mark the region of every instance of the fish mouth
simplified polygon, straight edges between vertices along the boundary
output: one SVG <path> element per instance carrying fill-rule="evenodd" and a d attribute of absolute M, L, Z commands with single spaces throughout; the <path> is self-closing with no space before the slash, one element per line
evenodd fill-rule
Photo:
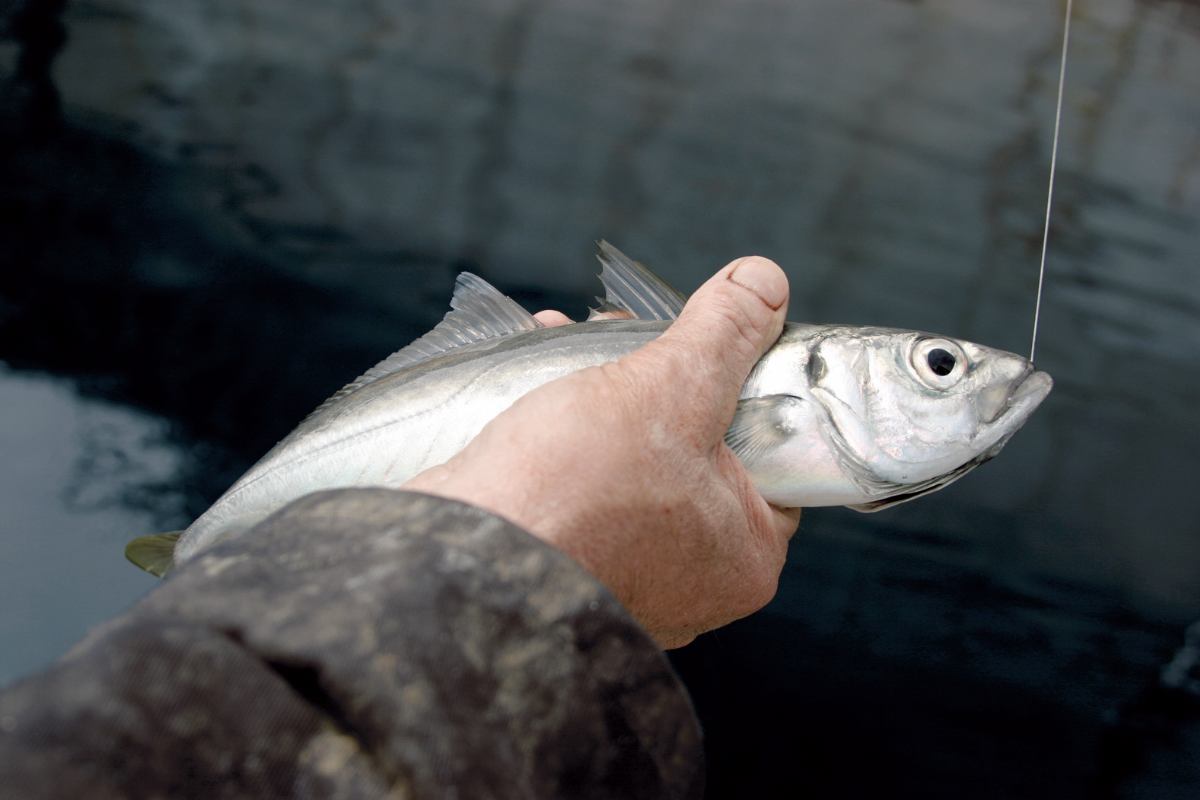
<path fill-rule="evenodd" d="M 1030 364 L 1024 373 L 1011 382 L 991 389 L 985 394 L 980 405 L 981 419 L 988 424 L 994 423 L 1003 419 L 1007 422 L 1014 421 L 1019 425 L 1037 408 L 1053 388 L 1053 380 L 1048 373 L 1035 370 Z"/>

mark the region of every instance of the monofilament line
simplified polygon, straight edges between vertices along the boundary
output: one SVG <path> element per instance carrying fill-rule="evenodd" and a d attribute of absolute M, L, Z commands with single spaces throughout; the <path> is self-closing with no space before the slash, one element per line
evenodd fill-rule
<path fill-rule="evenodd" d="M 1067 0 L 1065 16 L 1053 138 L 1047 201 L 1037 288 L 1030 354 L 1029 361 L 1033 362 L 1035 356 L 1041 304 L 1044 282 L 1053 193 L 1063 100 L 1072 8 L 1072 0 Z"/>

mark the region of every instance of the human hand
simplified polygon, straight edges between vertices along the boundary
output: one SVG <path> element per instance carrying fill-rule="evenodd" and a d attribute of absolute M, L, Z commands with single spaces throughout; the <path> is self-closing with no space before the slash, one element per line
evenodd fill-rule
<path fill-rule="evenodd" d="M 739 460 L 723 442 L 749 369 L 780 335 L 786 313 L 787 281 L 779 267 L 767 259 L 751 257 L 731 262 L 695 292 L 678 319 L 660 338 L 616 362 L 580 371 L 530 392 L 493 420 L 456 457 L 413 478 L 403 487 L 461 500 L 501 515 L 572 556 L 604 583 L 663 647 L 683 646 L 699 634 L 756 611 L 774 596 L 789 540 L 799 521 L 799 510 L 773 508 L 757 493 Z M 540 312 L 544 324 L 564 324 L 570 321 L 557 312 Z"/>

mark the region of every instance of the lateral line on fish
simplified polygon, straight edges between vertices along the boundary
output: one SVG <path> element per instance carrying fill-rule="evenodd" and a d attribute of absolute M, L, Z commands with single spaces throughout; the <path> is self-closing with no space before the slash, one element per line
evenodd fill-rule
<path fill-rule="evenodd" d="M 1021 357 L 968 342 L 911 331 L 874 327 L 787 323 L 778 340 L 756 365 L 741 392 L 742 400 L 791 397 L 790 410 L 767 419 L 772 445 L 745 453 L 747 474 L 764 499 L 781 507 L 842 505 L 871 512 L 935 491 L 994 455 L 1052 389 L 1052 380 Z M 515 401 L 549 380 L 622 357 L 661 334 L 671 322 L 631 319 L 519 330 L 447 349 L 357 387 L 301 423 L 170 544 L 165 539 L 143 540 L 134 549 L 135 562 L 147 569 L 182 563 L 217 541 L 240 534 L 295 499 L 321 489 L 380 484 L 379 473 L 387 472 L 397 484 L 462 450 L 481 427 Z M 630 273 L 641 313 L 673 315 L 684 296 L 622 255 L 611 265 L 618 275 Z M 414 410 L 436 406 L 450 417 L 418 423 Z M 945 373 L 945 359 L 973 367 Z M 947 373 L 959 376 L 946 384 Z"/>
<path fill-rule="evenodd" d="M 288 466 L 293 466 L 317 459 L 331 449 L 351 446 L 354 442 L 368 437 L 383 429 L 410 421 L 438 410 L 438 406 L 431 406 L 418 412 L 391 419 L 384 423 L 364 427 L 341 439 L 321 443 L 302 456 L 294 458 Z M 568 349 L 567 345 L 558 342 L 571 331 L 563 327 L 538 329 L 546 338 L 534 345 L 536 353 L 523 352 L 516 358 L 535 358 L 542 359 Z M 510 353 L 514 350 L 529 350 L 529 342 L 518 344 L 511 340 L 499 339 L 493 348 L 472 352 L 465 347 L 446 352 L 451 355 L 473 356 L 476 352 L 492 355 Z M 643 320 L 619 320 L 605 323 L 605 328 L 585 335 L 604 338 L 647 327 Z M 276 465 L 263 470 L 244 482 L 236 481 L 221 499 L 233 499 L 261 481 L 274 475 L 284 465 Z M 488 368 L 473 378 L 471 382 L 455 390 L 443 403 L 469 391 L 473 386 L 504 365 L 495 365 Z M 269 451 L 256 466 L 265 464 L 275 452 Z M 490 340 L 473 343 L 480 346 Z M 410 366 L 421 367 L 424 361 Z M 279 444 L 288 442 L 286 437 Z"/>
<path fill-rule="evenodd" d="M 1029 361 L 1034 362 L 1040 318 L 1040 311 L 1043 293 L 1048 243 L 1059 140 L 1072 9 L 1072 0 L 1067 0 L 1063 33 L 1051 158 L 1045 218 L 1035 305 L 1035 309 Z"/>

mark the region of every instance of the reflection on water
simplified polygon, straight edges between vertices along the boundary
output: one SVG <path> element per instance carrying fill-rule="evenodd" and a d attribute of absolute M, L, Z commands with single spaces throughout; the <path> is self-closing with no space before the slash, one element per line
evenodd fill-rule
<path fill-rule="evenodd" d="M 174 484 L 191 516 L 327 394 L 439 318 L 458 269 L 476 270 L 527 305 L 580 311 L 593 292 L 590 242 L 606 236 L 686 290 L 731 256 L 762 251 L 784 264 L 793 283 L 792 318 L 931 329 L 1020 352 L 1027 349 L 1049 152 L 1062 7 L 1039 0 L 928 2 L 618 0 L 610 3 L 480 0 L 464 3 L 347 4 L 88 0 L 62 12 L 69 40 L 59 53 L 50 22 L 22 27 L 29 58 L 0 92 L 13 159 L 0 161 L 1 354 L 16 366 L 76 375 L 91 392 L 161 414 L 187 448 Z M 1134 793 L 1165 753 L 1143 731 L 1160 724 L 1157 679 L 1200 610 L 1200 537 L 1190 505 L 1200 434 L 1195 356 L 1200 349 L 1200 167 L 1198 6 L 1171 0 L 1092 0 L 1077 5 L 1038 365 L 1056 376 L 1056 391 L 1000 457 L 935 497 L 868 517 L 837 509 L 807 513 L 776 602 L 764 613 L 699 642 L 676 658 L 706 723 L 714 797 L 887 788 L 901 795 L 940 786 L 951 796 L 1084 796 L 1097 786 Z M 41 514 L 69 513 L 61 491 L 29 504 Z M 762 724 L 764 708 L 788 723 L 782 736 Z M 111 453 L 94 458 L 96 470 L 123 468 Z M 68 534 L 47 525 L 39 534 L 48 543 Z M 46 100 L 53 54 L 56 105 Z M 153 487 L 163 473 L 124 481 Z"/>
<path fill-rule="evenodd" d="M 182 493 L 176 488 L 182 454 L 166 442 L 167 425 L 163 420 L 103 402 L 81 398 L 66 381 L 16 374 L 0 365 L 0 510 L 0 566 L 0 642 L 0 685 L 50 662 L 94 625 L 116 614 L 155 583 L 130 569 L 121 552 L 131 537 L 180 523 Z"/>

